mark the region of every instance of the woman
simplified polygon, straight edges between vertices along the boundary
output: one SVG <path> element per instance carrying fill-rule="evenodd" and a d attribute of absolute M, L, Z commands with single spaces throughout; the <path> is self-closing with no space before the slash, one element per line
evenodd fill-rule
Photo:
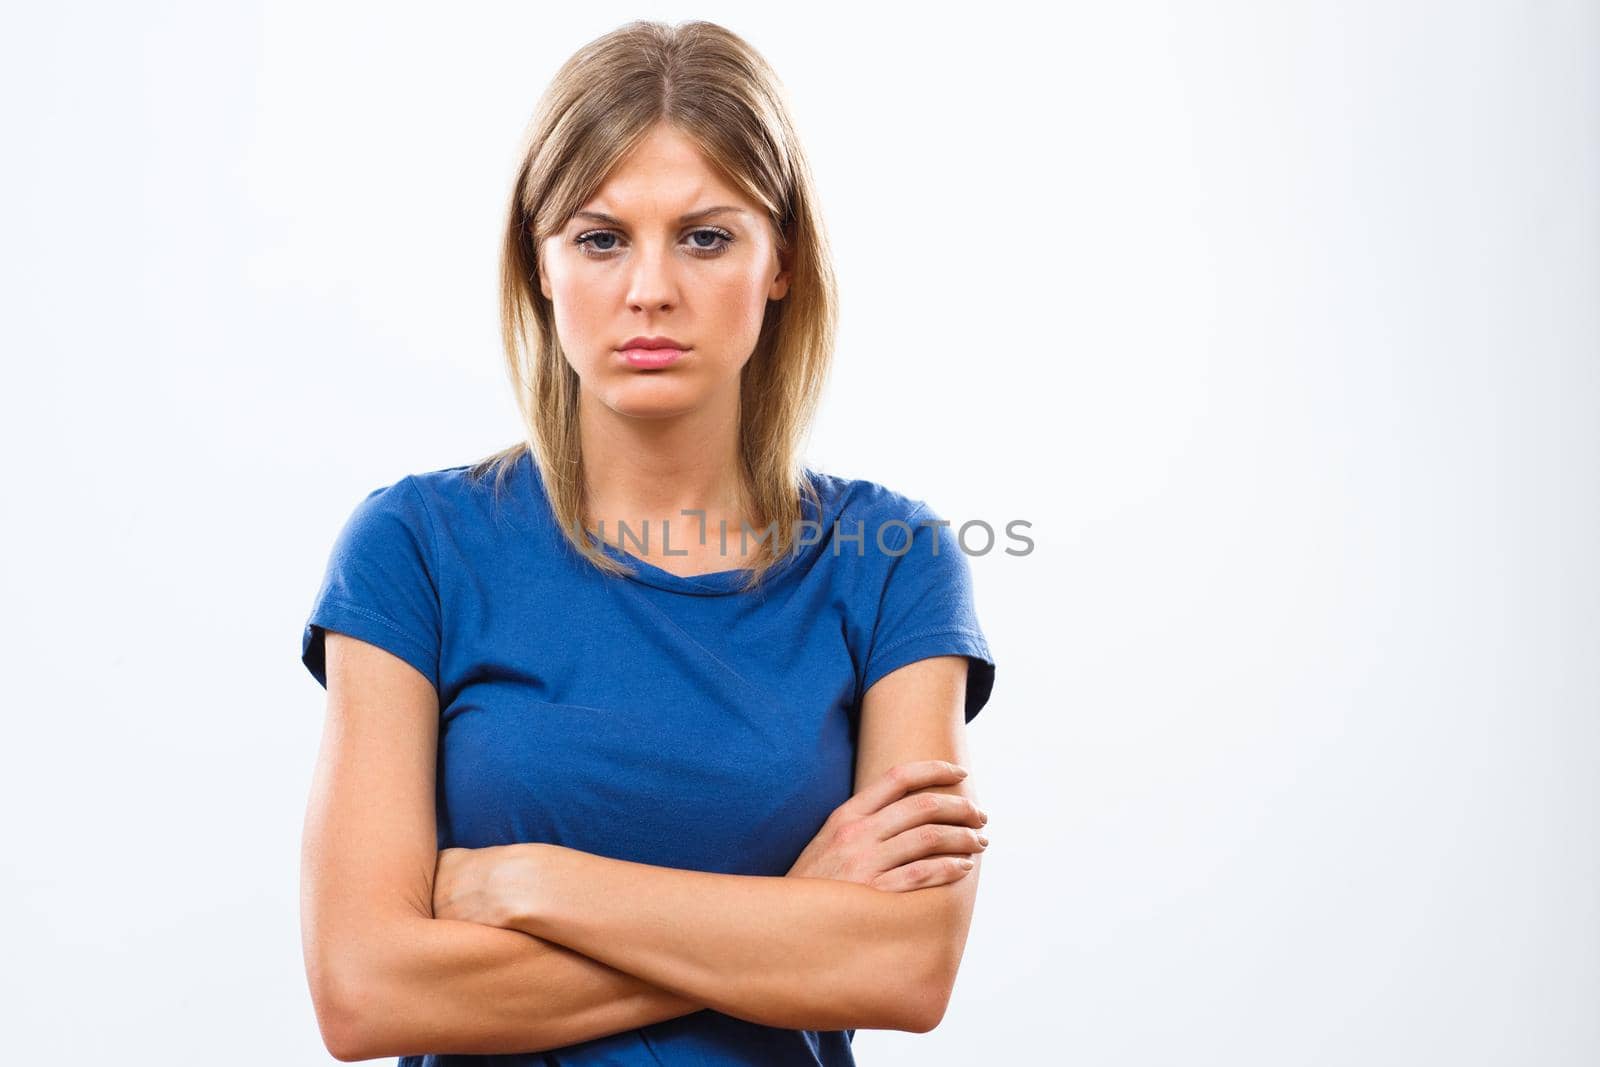
<path fill-rule="evenodd" d="M 942 1017 L 966 938 L 986 820 L 965 770 L 964 726 L 989 698 L 995 667 L 974 612 L 967 562 L 929 507 L 868 481 L 821 474 L 796 462 L 831 353 L 836 298 L 811 179 L 772 71 L 745 42 L 716 25 L 635 23 L 588 44 L 561 69 L 539 108 L 511 201 L 502 270 L 506 352 L 528 439 L 478 463 L 410 475 L 365 497 L 340 533 L 303 636 L 303 662 L 328 691 L 326 730 L 306 826 L 302 915 L 308 976 L 324 1041 L 341 1060 L 401 1054 L 403 1064 L 446 1064 L 489 1053 L 510 1064 L 848 1064 L 857 1027 L 928 1031 Z"/>

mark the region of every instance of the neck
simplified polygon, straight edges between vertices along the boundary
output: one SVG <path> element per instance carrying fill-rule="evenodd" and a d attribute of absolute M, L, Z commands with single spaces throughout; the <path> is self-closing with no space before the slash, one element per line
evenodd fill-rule
<path fill-rule="evenodd" d="M 704 511 L 705 530 L 715 531 L 722 520 L 734 531 L 742 521 L 750 521 L 739 455 L 739 413 L 736 401 L 670 417 L 647 419 L 622 416 L 584 393 L 580 394 L 579 429 L 588 506 L 586 520 L 592 530 L 604 522 L 604 539 L 616 543 L 620 521 L 637 534 L 649 523 L 653 554 L 664 521 L 670 524 L 673 549 L 701 536 L 701 517 L 683 511 Z"/>

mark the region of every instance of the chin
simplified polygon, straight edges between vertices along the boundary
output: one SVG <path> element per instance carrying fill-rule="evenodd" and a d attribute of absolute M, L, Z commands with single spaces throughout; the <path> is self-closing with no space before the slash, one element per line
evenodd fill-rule
<path fill-rule="evenodd" d="M 635 381 L 623 384 L 608 391 L 604 398 L 605 406 L 620 415 L 641 419 L 674 417 L 694 410 L 700 406 L 703 398 L 693 394 L 691 390 L 669 383 Z"/>

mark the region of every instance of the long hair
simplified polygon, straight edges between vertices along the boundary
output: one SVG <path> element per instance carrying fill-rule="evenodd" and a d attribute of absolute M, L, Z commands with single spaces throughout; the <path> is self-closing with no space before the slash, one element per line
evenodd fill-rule
<path fill-rule="evenodd" d="M 613 575 L 630 571 L 591 542 L 585 526 L 584 464 L 578 430 L 579 378 L 562 353 L 551 306 L 538 284 L 541 241 L 564 228 L 622 158 L 658 124 L 666 122 L 689 138 L 734 187 L 765 208 L 792 277 L 784 300 L 769 301 L 755 348 L 741 371 L 739 449 L 744 487 L 759 529 L 772 536 L 757 540 L 745 589 L 753 588 L 792 547 L 802 513 L 801 499 L 818 500 L 799 458 L 832 358 L 838 312 L 836 281 L 810 168 L 790 117 L 785 89 L 765 60 L 744 40 L 718 24 L 702 21 L 671 24 L 637 19 L 584 45 L 562 66 L 541 98 L 528 130 L 507 213 L 501 260 L 501 327 L 507 367 L 527 438 L 473 464 L 474 478 L 496 472 L 496 486 L 526 451 L 539 468 L 559 529 L 579 555 Z"/>

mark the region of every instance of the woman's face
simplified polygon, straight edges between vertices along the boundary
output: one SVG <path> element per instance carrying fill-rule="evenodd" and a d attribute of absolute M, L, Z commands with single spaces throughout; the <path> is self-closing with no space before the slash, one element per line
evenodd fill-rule
<path fill-rule="evenodd" d="M 790 279 L 778 256 L 773 231 L 765 211 L 723 181 L 687 137 L 663 124 L 639 143 L 560 232 L 543 240 L 540 250 L 540 287 L 553 306 L 557 332 L 567 359 L 581 380 L 581 389 L 620 415 L 648 418 L 675 416 L 714 405 L 737 404 L 739 374 L 756 345 L 768 301 L 784 297 Z M 658 358 L 671 353 L 628 353 L 628 341 L 640 338 L 669 338 L 685 351 L 661 366 Z"/>

